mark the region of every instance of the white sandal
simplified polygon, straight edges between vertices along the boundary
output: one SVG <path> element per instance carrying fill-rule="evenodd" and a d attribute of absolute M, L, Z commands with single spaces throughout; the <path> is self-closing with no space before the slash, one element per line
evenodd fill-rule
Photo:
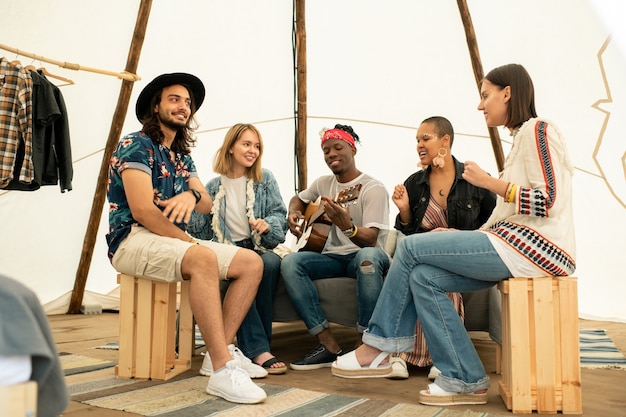
<path fill-rule="evenodd" d="M 344 355 L 339 356 L 331 366 L 331 371 L 333 375 L 345 378 L 382 378 L 387 377 L 392 374 L 393 370 L 390 363 L 380 366 L 381 362 L 391 354 L 384 352 L 380 352 L 372 362 L 366 366 L 360 366 L 354 350 Z"/>
<path fill-rule="evenodd" d="M 460 405 L 478 405 L 487 403 L 487 390 L 483 393 L 455 393 L 446 391 L 437 384 L 433 383 L 428 385 L 428 389 L 420 391 L 419 403 L 427 405 L 443 406 Z"/>

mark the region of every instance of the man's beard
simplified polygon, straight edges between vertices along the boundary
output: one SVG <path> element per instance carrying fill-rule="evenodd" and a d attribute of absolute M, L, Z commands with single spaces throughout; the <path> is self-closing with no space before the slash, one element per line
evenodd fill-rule
<path fill-rule="evenodd" d="M 174 130 L 178 130 L 187 126 L 187 122 L 183 122 L 170 118 L 160 118 L 161 123 L 167 127 Z"/>
<path fill-rule="evenodd" d="M 158 112 L 159 121 L 168 128 L 175 130 L 179 130 L 182 128 L 186 128 L 189 118 L 184 121 L 180 121 L 179 119 L 175 118 L 165 111 L 162 110 Z"/>

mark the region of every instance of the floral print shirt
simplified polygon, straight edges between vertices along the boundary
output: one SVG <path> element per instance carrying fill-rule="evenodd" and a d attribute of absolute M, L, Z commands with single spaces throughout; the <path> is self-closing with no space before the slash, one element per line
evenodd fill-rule
<path fill-rule="evenodd" d="M 170 157 L 170 149 L 160 144 L 156 144 L 143 132 L 134 132 L 123 137 L 120 141 L 110 160 L 107 193 L 109 204 L 109 232 L 106 237 L 109 248 L 108 255 L 111 260 L 122 240 L 129 234 L 132 225 L 139 225 L 132 215 L 125 192 L 120 173 L 129 168 L 141 170 L 151 176 L 155 201 L 168 199 L 189 189 L 188 181 L 189 177 L 197 177 L 197 170 L 190 155 L 183 156 L 180 152 L 175 154 L 174 161 Z M 186 231 L 187 225 L 183 223 L 175 223 L 180 228 Z"/>

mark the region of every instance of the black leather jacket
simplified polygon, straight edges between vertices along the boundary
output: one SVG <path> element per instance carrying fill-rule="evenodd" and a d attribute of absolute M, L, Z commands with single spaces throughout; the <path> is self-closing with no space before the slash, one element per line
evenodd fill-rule
<path fill-rule="evenodd" d="M 474 230 L 483 225 L 490 215 L 496 203 L 496 195 L 488 190 L 474 186 L 463 179 L 464 164 L 453 158 L 455 165 L 455 179 L 451 187 L 447 200 L 448 227 L 463 230 Z M 404 184 L 407 189 L 412 216 L 412 220 L 404 227 L 400 222 L 400 215 L 396 216 L 395 228 L 405 235 L 424 232 L 420 227 L 430 199 L 430 188 L 428 177 L 432 168 L 428 167 L 424 170 L 416 172 L 407 178 Z"/>

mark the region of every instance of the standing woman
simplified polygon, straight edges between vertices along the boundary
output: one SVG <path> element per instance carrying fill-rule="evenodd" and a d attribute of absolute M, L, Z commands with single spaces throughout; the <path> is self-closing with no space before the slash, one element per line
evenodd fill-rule
<path fill-rule="evenodd" d="M 276 179 L 270 171 L 262 168 L 263 141 L 260 133 L 254 125 L 240 123 L 231 127 L 226 134 L 222 145 L 214 157 L 213 170 L 220 175 L 210 180 L 205 186 L 213 201 L 213 208 L 209 214 L 201 214 L 193 212 L 188 228 L 189 233 L 196 238 L 215 241 L 255 250 L 261 256 L 264 266 L 263 275 L 255 300 L 237 332 L 237 342 L 244 355 L 271 374 L 281 374 L 286 372 L 287 366 L 271 354 L 270 349 L 272 333 L 272 308 L 280 272 L 280 257 L 272 251 L 278 244 L 284 242 L 287 229 L 286 210 Z M 210 357 L 206 355 L 200 373 L 209 375 L 212 371 Z"/>
<path fill-rule="evenodd" d="M 391 199 L 399 210 L 394 227 L 405 235 L 428 232 L 437 232 L 453 230 L 474 230 L 482 226 L 491 214 L 496 203 L 496 196 L 491 191 L 477 187 L 463 179 L 464 164 L 456 159 L 450 151 L 454 140 L 454 129 L 449 120 L 440 116 L 434 116 L 423 120 L 417 130 L 416 139 L 420 170 L 409 176 L 403 184 L 396 185 Z M 399 357 L 416 366 L 423 367 L 431 365 L 432 361 L 419 321 L 415 329 L 416 339 L 412 352 L 400 352 Z M 460 292 L 452 292 L 447 294 L 453 302 L 455 309 L 463 319 L 463 299 Z M 439 374 L 438 369 L 434 366 L 428 375 L 432 380 Z M 401 377 L 397 373 L 394 378 Z"/>
<path fill-rule="evenodd" d="M 482 404 L 487 403 L 487 392 L 490 382 L 476 350 L 446 292 L 471 292 L 490 287 L 496 282 L 513 277 L 568 276 L 575 271 L 575 243 L 571 188 L 573 167 L 567 154 L 565 142 L 552 124 L 536 115 L 533 83 L 528 73 L 521 65 L 509 64 L 494 69 L 482 80 L 479 110 L 483 111 L 488 127 L 506 126 L 513 137 L 512 147 L 499 178 L 491 177 L 474 162 L 465 162 L 463 178 L 472 184 L 499 194 L 494 212 L 480 230 L 413 234 L 400 241 L 368 328 L 358 349 L 337 359 L 332 368 L 333 374 L 344 377 L 388 376 L 392 369 L 388 358 L 389 352 L 410 351 L 414 342 L 415 320 L 420 320 L 434 364 L 442 372 L 427 389 L 420 391 L 420 402 L 427 405 Z"/>

